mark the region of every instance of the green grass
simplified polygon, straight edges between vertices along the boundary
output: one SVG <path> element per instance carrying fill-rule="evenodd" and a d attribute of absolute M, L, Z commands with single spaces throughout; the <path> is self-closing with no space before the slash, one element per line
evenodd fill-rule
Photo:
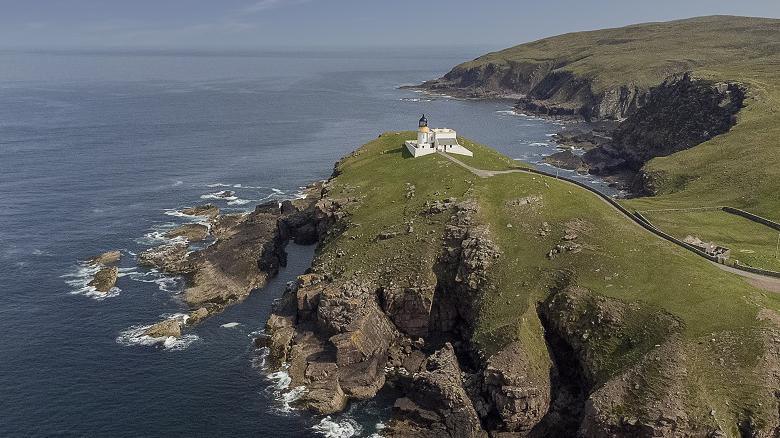
<path fill-rule="evenodd" d="M 741 83 L 747 90 L 746 106 L 739 112 L 737 124 L 728 132 L 687 150 L 651 160 L 642 170 L 652 176 L 658 191 L 657 196 L 622 201 L 629 209 L 644 210 L 727 205 L 780 221 L 780 91 L 780 19 L 723 16 L 710 16 L 669 22 L 641 24 L 619 28 L 564 34 L 491 53 L 456 67 L 464 69 L 488 65 L 527 73 L 542 64 L 554 64 L 556 72 L 565 72 L 590 81 L 594 95 L 623 87 L 645 89 L 659 84 L 672 75 L 687 72 L 698 78 Z M 704 215 L 661 219 L 663 227 L 678 235 L 696 231 L 736 247 L 756 251 L 755 257 L 735 253 L 735 257 L 764 266 L 777 266 L 768 257 L 763 233 L 754 234 L 754 227 L 727 221 L 731 232 L 718 232 L 718 221 Z"/>
<path fill-rule="evenodd" d="M 692 387 L 691 404 L 700 407 L 705 418 L 712 407 L 734 417 L 749 406 L 770 405 L 767 392 L 756 389 L 755 366 L 764 346 L 754 333 L 767 323 L 756 318 L 760 308 L 780 310 L 780 297 L 757 290 L 740 277 L 719 269 L 704 259 L 653 235 L 621 215 L 594 194 L 559 180 L 517 172 L 481 179 L 437 154 L 414 159 L 404 157 L 402 145 L 415 133 L 384 134 L 341 162 L 340 171 L 330 190 L 330 197 L 352 197 L 361 200 L 346 207 L 353 225 L 323 246 L 318 257 L 329 259 L 334 271 L 347 277 L 362 276 L 394 288 L 423 283 L 436 284 L 432 268 L 441 250 L 441 236 L 451 214 L 420 216 L 426 202 L 450 197 L 476 199 L 480 206 L 479 221 L 487 225 L 502 254 L 488 273 L 494 289 L 476 304 L 479 309 L 472 341 L 490 355 L 512 341 L 519 341 L 528 354 L 532 371 L 544 379 L 550 364 L 536 307 L 550 292 L 560 271 L 570 272 L 576 284 L 595 294 L 631 306 L 631 321 L 620 335 L 654 342 L 665 334 L 651 323 L 659 312 L 681 322 L 681 340 L 685 349 L 703 351 L 686 359 L 689 372 L 686 382 Z M 640 350 L 624 351 L 615 337 L 591 345 L 600 367 L 597 374 L 604 380 L 615 376 L 637 361 Z M 551 260 L 544 255 L 559 242 L 568 223 L 576 221 L 582 253 L 565 253 Z M 502 166 L 506 161 L 483 145 L 464 141 L 476 154 L 470 165 Z M 662 391 L 666 382 L 648 373 L 648 391 Z M 527 196 L 539 197 L 540 202 L 519 206 L 510 201 Z M 395 239 L 376 241 L 376 235 L 385 231 L 402 231 Z M 713 357 L 727 357 L 728 369 L 712 368 Z M 707 340 L 714 337 L 725 344 L 711 351 L 705 349 Z M 537 232 L 543 221 L 549 223 L 552 231 L 544 237 Z M 413 232 L 404 232 L 407 223 L 413 222 Z M 414 196 L 406 195 L 414 185 Z"/>
<path fill-rule="evenodd" d="M 689 235 L 695 236 L 707 241 L 713 241 L 720 245 L 731 249 L 731 260 L 738 260 L 742 263 L 759 268 L 780 271 L 780 260 L 776 256 L 777 245 L 780 232 L 742 217 L 719 210 L 707 210 L 703 211 L 669 211 L 647 212 L 641 213 L 653 224 L 669 234 L 682 239 Z"/>
<path fill-rule="evenodd" d="M 459 160 L 468 165 L 478 169 L 489 170 L 505 170 L 519 168 L 526 168 L 530 166 L 522 162 L 513 160 L 491 148 L 486 147 L 465 138 L 459 137 L 458 140 L 459 144 L 474 152 L 474 156 L 470 157 L 461 155 L 452 155 Z"/>

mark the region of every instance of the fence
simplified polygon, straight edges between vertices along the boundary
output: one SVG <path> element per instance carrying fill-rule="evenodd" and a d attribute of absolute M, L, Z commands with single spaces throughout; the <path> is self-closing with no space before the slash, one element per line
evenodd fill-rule
<path fill-rule="evenodd" d="M 757 222 L 774 229 L 780 231 L 780 223 L 775 222 L 757 215 L 750 213 L 746 211 L 726 206 L 722 208 L 723 211 L 729 213 L 743 217 L 752 221 Z"/>

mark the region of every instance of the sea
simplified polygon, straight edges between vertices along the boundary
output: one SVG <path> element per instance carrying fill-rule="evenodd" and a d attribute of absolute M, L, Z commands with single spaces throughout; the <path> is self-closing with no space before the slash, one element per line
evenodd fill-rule
<path fill-rule="evenodd" d="M 289 263 L 279 276 L 244 301 L 198 325 L 181 339 L 155 342 L 141 334 L 152 323 L 187 311 L 180 297 L 184 281 L 136 266 L 136 254 L 164 241 L 165 230 L 197 219 L 180 214 L 182 208 L 211 201 L 227 212 L 249 211 L 258 203 L 294 198 L 307 183 L 329 177 L 335 161 L 385 131 L 412 130 L 423 112 L 432 126 L 444 126 L 531 164 L 556 151 L 550 137 L 565 124 L 513 112 L 509 101 L 475 101 L 422 93 L 400 88 L 442 75 L 454 65 L 478 56 L 483 49 L 421 49 L 303 51 L 299 50 L 245 52 L 77 50 L 73 51 L 0 51 L 0 375 L 0 436 L 125 437 L 165 436 L 286 437 L 366 437 L 379 435 L 390 410 L 383 399 L 352 404 L 344 414 L 319 418 L 293 409 L 295 395 L 284 372 L 270 373 L 252 342 L 287 284 L 308 267 L 315 249 L 290 244 Z M 104 296 L 86 285 L 93 271 L 83 261 L 106 250 L 122 251 L 117 287 Z M 603 182 L 583 177 L 590 184 L 609 190 Z M 234 192 L 229 198 L 216 196 L 225 189 Z"/>

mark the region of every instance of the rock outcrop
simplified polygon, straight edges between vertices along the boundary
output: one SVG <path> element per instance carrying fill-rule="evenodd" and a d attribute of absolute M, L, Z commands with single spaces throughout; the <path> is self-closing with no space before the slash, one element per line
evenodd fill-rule
<path fill-rule="evenodd" d="M 121 257 L 121 252 L 117 250 L 114 250 L 103 253 L 88 260 L 87 263 L 91 265 L 109 265 L 113 264 L 118 263 Z"/>
<path fill-rule="evenodd" d="M 422 371 L 414 375 L 408 384 L 407 396 L 396 400 L 393 408 L 394 412 L 393 420 L 383 432 L 386 437 L 462 437 L 466 438 L 487 437 L 487 433 L 482 427 L 480 420 L 465 389 L 460 366 L 452 345 L 448 343 L 434 353 L 426 360 Z"/>
<path fill-rule="evenodd" d="M 202 224 L 184 224 L 165 233 L 165 237 L 172 239 L 182 237 L 188 241 L 195 242 L 201 241 L 207 238 L 209 234 L 209 227 Z"/>
<path fill-rule="evenodd" d="M 118 277 L 118 269 L 115 265 L 110 267 L 103 267 L 95 273 L 93 279 L 87 285 L 94 287 L 98 292 L 105 293 L 109 292 L 115 285 Z"/>
<path fill-rule="evenodd" d="M 574 170 L 580 173 L 588 173 L 588 168 L 587 166 L 580 156 L 575 155 L 570 150 L 557 152 L 543 158 L 543 162 L 562 169 L 570 170 Z"/>
<path fill-rule="evenodd" d="M 165 338 L 172 337 L 177 338 L 181 337 L 181 322 L 176 319 L 167 319 L 149 327 L 144 333 L 147 336 L 155 338 Z"/>
<path fill-rule="evenodd" d="M 219 208 L 212 204 L 206 204 L 198 206 L 183 209 L 182 214 L 193 216 L 201 216 L 210 218 L 214 218 L 219 215 Z"/>
<path fill-rule="evenodd" d="M 216 239 L 214 243 L 200 250 L 191 251 L 187 242 L 176 242 L 149 249 L 138 256 L 139 264 L 157 269 L 165 273 L 184 276 L 186 283 L 183 299 L 191 309 L 188 325 L 192 325 L 232 303 L 243 300 L 254 289 L 261 287 L 286 264 L 285 244 L 290 240 L 306 244 L 316 242 L 320 236 L 319 221 L 327 220 L 327 214 L 318 210 L 322 184 L 315 184 L 308 188 L 304 198 L 279 204 L 275 201 L 257 206 L 252 213 L 219 215 L 218 209 L 211 204 L 185 209 L 184 214 L 208 217 L 211 225 L 193 224 L 184 225 L 169 232 L 167 237 L 184 237 L 189 241 L 204 240 L 209 233 Z"/>

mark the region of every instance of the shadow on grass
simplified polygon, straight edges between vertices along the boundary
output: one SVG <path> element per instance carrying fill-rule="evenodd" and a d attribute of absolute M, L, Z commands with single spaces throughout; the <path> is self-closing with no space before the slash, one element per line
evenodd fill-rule
<path fill-rule="evenodd" d="M 385 150 L 383 153 L 386 154 L 395 154 L 400 153 L 403 159 L 413 158 L 412 154 L 411 154 L 405 146 L 401 146 L 397 148 Z"/>

